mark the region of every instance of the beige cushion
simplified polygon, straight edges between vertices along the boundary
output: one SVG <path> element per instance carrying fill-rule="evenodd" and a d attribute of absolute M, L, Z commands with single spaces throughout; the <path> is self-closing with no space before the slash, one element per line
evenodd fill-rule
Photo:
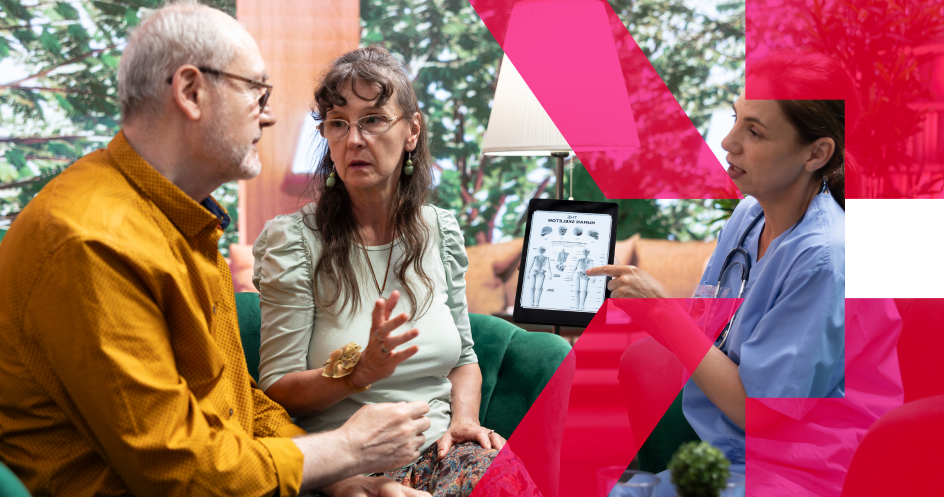
<path fill-rule="evenodd" d="M 254 257 L 252 253 L 252 245 L 231 244 L 229 248 L 230 254 L 229 265 L 233 280 L 234 292 L 257 292 L 252 282 Z"/>
<path fill-rule="evenodd" d="M 681 242 L 665 240 L 636 239 L 633 248 L 633 264 L 651 275 L 662 284 L 669 296 L 673 298 L 684 298 L 691 297 L 709 259 L 716 245 L 715 241 L 707 243 L 703 242 Z"/>
<path fill-rule="evenodd" d="M 487 314 L 502 313 L 509 305 L 513 305 L 517 282 L 517 266 L 520 260 L 523 239 L 519 238 L 509 242 L 494 244 L 482 244 L 466 248 L 470 263 L 466 278 L 467 297 L 470 313 Z"/>

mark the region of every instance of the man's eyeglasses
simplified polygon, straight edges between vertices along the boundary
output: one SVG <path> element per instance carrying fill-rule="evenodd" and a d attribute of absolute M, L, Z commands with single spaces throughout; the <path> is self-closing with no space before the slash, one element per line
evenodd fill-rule
<path fill-rule="evenodd" d="M 387 132 L 392 126 L 401 116 L 390 117 L 382 114 L 364 116 L 355 122 L 348 122 L 344 120 L 336 119 L 323 121 L 318 127 L 322 136 L 329 140 L 339 139 L 345 137 L 348 133 L 351 126 L 356 126 L 363 135 L 377 135 Z"/>
<path fill-rule="evenodd" d="M 260 111 L 260 115 L 264 110 L 265 106 L 273 88 L 273 85 L 268 84 L 258 81 L 218 70 L 204 67 L 197 68 L 202 72 L 245 82 L 250 84 L 256 87 L 260 87 L 266 90 L 265 94 L 259 99 Z M 172 76 L 166 80 L 168 84 L 172 84 Z"/>

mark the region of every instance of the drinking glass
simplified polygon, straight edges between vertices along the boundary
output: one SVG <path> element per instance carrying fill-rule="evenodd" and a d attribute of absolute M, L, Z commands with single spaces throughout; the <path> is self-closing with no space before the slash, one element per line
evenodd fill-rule
<path fill-rule="evenodd" d="M 605 492 L 621 479 L 621 477 L 626 470 L 626 467 L 622 466 L 611 466 L 607 467 L 603 467 L 597 471 L 597 485 L 598 489 L 596 495 L 601 496 L 607 495 Z"/>
<path fill-rule="evenodd" d="M 610 493 L 610 497 L 654 497 L 656 488 L 660 482 L 660 478 L 653 474 L 648 472 L 635 470 L 627 470 L 623 475 L 619 482 L 615 485 Z"/>

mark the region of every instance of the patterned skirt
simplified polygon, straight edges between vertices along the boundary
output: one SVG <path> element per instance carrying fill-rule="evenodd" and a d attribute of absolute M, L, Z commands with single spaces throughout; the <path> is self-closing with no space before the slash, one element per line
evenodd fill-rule
<path fill-rule="evenodd" d="M 500 451 L 493 449 L 485 449 L 475 442 L 467 442 L 454 445 L 442 460 L 438 460 L 438 441 L 425 450 L 417 461 L 406 467 L 384 473 L 385 476 L 409 487 L 428 492 L 434 497 L 468 497 L 487 471 L 491 467 L 487 484 L 490 489 L 482 489 L 476 494 L 482 496 L 505 495 L 517 497 L 537 497 L 541 495 L 520 460 L 512 454 L 507 446 L 502 451 L 502 457 L 496 458 Z"/>

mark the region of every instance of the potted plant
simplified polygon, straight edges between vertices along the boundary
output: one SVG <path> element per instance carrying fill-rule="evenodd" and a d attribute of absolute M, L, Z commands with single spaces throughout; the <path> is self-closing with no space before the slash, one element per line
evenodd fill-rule
<path fill-rule="evenodd" d="M 718 497 L 721 490 L 725 488 L 729 473 L 730 463 L 719 449 L 706 442 L 689 442 L 682 445 L 671 458 L 668 467 L 671 471 L 671 482 L 676 487 L 679 497 Z"/>

